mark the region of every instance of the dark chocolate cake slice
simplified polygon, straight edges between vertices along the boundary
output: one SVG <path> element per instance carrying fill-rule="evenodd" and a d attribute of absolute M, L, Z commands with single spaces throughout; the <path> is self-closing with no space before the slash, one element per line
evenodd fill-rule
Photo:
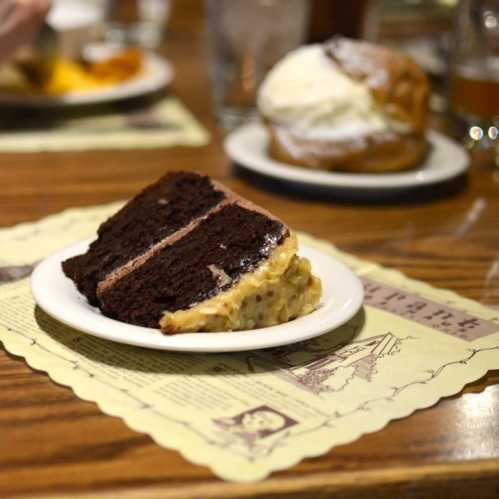
<path fill-rule="evenodd" d="M 263 209 L 240 197 L 219 183 L 195 173 L 168 173 L 133 199 L 98 229 L 98 237 L 84 254 L 63 262 L 63 270 L 92 305 L 98 306 L 105 315 L 127 323 L 160 329 L 166 333 L 197 331 L 223 331 L 263 327 L 286 321 L 314 310 L 320 298 L 320 281 L 312 275 L 308 261 L 296 255 L 296 238 L 282 222 Z"/>

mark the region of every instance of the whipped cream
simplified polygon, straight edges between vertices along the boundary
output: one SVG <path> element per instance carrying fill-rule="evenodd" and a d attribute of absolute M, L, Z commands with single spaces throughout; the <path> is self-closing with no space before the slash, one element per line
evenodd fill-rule
<path fill-rule="evenodd" d="M 322 45 L 316 44 L 302 47 L 290 53 L 270 71 L 260 87 L 258 95 L 258 106 L 261 114 L 276 124 L 282 125 L 306 137 L 321 139 L 338 139 L 367 134 L 387 131 L 392 128 L 388 120 L 378 107 L 368 87 L 354 80 L 341 71 L 335 62 L 326 55 Z"/>

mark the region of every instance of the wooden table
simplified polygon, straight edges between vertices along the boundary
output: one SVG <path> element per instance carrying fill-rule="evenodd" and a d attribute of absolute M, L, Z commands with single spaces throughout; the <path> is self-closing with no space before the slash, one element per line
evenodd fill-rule
<path fill-rule="evenodd" d="M 216 478 L 207 468 L 193 465 L 176 453 L 157 446 L 148 436 L 131 431 L 121 420 L 102 414 L 94 404 L 79 400 L 70 389 L 56 385 L 44 374 L 33 371 L 22 361 L 0 350 L 0 498 L 15 496 L 91 498 L 265 498 L 273 497 L 398 498 L 402 497 L 499 498 L 499 371 L 492 372 L 457 395 L 399 421 L 391 422 L 387 428 L 271 476 L 268 480 L 254 484 L 228 484 Z M 476 165 L 472 167 L 468 186 L 450 195 L 426 201 L 415 199 L 383 205 L 359 205 L 333 199 L 313 200 L 289 194 L 276 185 L 258 185 L 236 176 L 221 147 L 221 136 L 212 119 L 202 35 L 197 35 L 198 21 L 179 16 L 173 24 L 166 52 L 176 65 L 177 76 L 173 89 L 214 135 L 211 144 L 204 148 L 175 148 L 161 150 L 0 155 L 0 227 L 36 219 L 71 206 L 94 205 L 128 197 L 169 169 L 195 169 L 217 177 L 242 194 L 276 213 L 292 226 L 333 242 L 344 251 L 399 269 L 411 277 L 450 289 L 486 304 L 499 306 L 499 172 Z"/>

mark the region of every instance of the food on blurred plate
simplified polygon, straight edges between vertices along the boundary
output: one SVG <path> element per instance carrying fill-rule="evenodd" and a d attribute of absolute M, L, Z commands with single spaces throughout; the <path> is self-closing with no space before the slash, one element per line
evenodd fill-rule
<path fill-rule="evenodd" d="M 426 75 L 410 57 L 390 49 L 365 42 L 340 37 L 336 37 L 323 44 L 304 46 L 290 53 L 271 70 L 259 89 L 258 108 L 270 135 L 269 155 L 279 161 L 308 168 L 354 172 L 386 172 L 407 170 L 418 166 L 426 156 L 429 146 L 425 136 L 429 85 Z"/>
<path fill-rule="evenodd" d="M 159 329 L 168 334 L 193 332 L 242 330 L 271 326 L 305 315 L 317 308 L 321 294 L 321 281 L 312 274 L 310 261 L 297 255 L 298 244 L 296 237 L 283 222 L 262 208 L 239 196 L 218 182 L 196 173 L 174 172 L 167 174 L 139 194 L 99 228 L 97 238 L 86 253 L 63 262 L 63 270 L 92 305 L 98 307 L 106 316 L 131 324 Z"/>
<path fill-rule="evenodd" d="M 28 76 L 26 62 L 21 65 L 15 62 L 5 65 L 0 70 L 0 91 L 21 94 L 38 94 L 50 96 L 59 96 L 74 92 L 84 92 L 115 85 L 130 79 L 135 76 L 143 69 L 143 55 L 140 50 L 131 48 L 116 53 L 105 59 L 94 61 L 86 61 L 82 60 L 76 61 L 59 57 L 54 60 L 51 73 L 45 81 L 37 82 Z"/>

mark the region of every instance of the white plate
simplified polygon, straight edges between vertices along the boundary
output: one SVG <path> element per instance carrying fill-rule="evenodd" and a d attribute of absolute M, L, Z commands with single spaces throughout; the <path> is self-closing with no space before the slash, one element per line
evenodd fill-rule
<path fill-rule="evenodd" d="M 358 278 L 344 265 L 331 256 L 303 245 L 299 253 L 311 260 L 314 273 L 322 279 L 323 295 L 320 306 L 315 312 L 285 324 L 251 331 L 210 333 L 194 333 L 174 335 L 163 335 L 159 330 L 131 325 L 105 317 L 98 309 L 90 306 L 71 281 L 62 273 L 61 262 L 72 256 L 85 252 L 90 241 L 84 241 L 71 246 L 47 258 L 36 267 L 31 280 L 31 287 L 36 302 L 47 313 L 61 322 L 74 328 L 108 340 L 155 349 L 197 352 L 216 352 L 253 350 L 279 346 L 309 339 L 333 330 L 348 321 L 361 307 L 363 300 L 363 287 Z"/>
<path fill-rule="evenodd" d="M 142 96 L 159 90 L 166 86 L 173 80 L 174 72 L 172 65 L 167 60 L 152 53 L 145 53 L 142 71 L 130 79 L 116 85 L 85 91 L 72 92 L 59 96 L 32 95 L 28 96 L 5 93 L 0 93 L 0 104 L 24 107 L 35 107 L 40 108 L 72 106 L 70 105 L 96 104 Z M 106 46 L 98 45 L 91 48 L 90 57 L 95 61 L 111 55 L 115 50 Z"/>
<path fill-rule="evenodd" d="M 261 174 L 283 180 L 301 183 L 316 187 L 349 188 L 372 190 L 401 189 L 437 183 L 456 177 L 467 170 L 469 163 L 468 155 L 461 146 L 436 131 L 429 131 L 427 137 L 432 146 L 431 151 L 425 161 L 418 169 L 406 172 L 370 174 L 332 172 L 306 169 L 279 162 L 269 158 L 267 153 L 268 135 L 264 126 L 259 123 L 252 123 L 238 128 L 227 136 L 224 144 L 226 152 L 233 161 L 245 168 Z"/>

